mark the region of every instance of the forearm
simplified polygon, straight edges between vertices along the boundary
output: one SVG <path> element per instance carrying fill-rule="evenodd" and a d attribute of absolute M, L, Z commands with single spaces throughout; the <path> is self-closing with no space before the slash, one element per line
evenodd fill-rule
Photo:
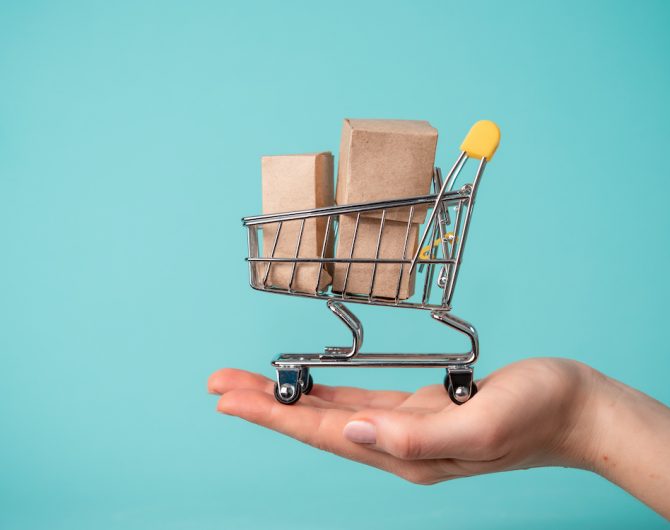
<path fill-rule="evenodd" d="M 596 372 L 594 376 L 595 383 L 588 408 L 582 415 L 582 421 L 591 422 L 591 428 L 582 429 L 583 434 L 590 431 L 590 439 L 585 441 L 584 459 L 590 468 L 635 496 L 665 517 L 670 519 L 670 409 L 659 402 L 619 382 Z"/>

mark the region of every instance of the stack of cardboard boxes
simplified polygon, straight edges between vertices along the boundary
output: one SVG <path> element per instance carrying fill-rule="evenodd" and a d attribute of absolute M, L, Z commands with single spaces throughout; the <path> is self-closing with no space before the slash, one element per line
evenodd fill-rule
<path fill-rule="evenodd" d="M 262 201 L 263 213 L 280 213 L 289 211 L 332 206 L 334 202 L 333 183 L 333 155 L 329 152 L 310 154 L 275 156 L 262 157 Z M 268 224 L 263 229 L 263 257 L 290 258 L 296 257 L 305 258 L 320 257 L 323 250 L 327 220 L 324 216 L 306 220 L 301 234 L 301 220 L 283 222 L 280 229 L 279 224 Z M 319 276 L 320 263 L 296 263 L 294 274 L 292 263 L 275 262 L 269 268 L 267 263 L 258 262 L 257 277 L 264 278 L 267 269 L 267 285 L 285 289 L 290 288 L 299 292 L 311 292 L 325 290 L 332 281 L 332 267 L 324 268 Z M 323 257 L 333 257 L 333 238 L 331 233 Z M 296 246 L 300 235 L 300 249 Z"/>
<path fill-rule="evenodd" d="M 340 148 L 336 198 L 338 206 L 427 195 L 430 189 L 438 133 L 427 121 L 348 119 L 344 121 Z M 417 247 L 419 226 L 425 221 L 426 209 L 417 207 L 409 219 L 410 208 L 398 208 L 387 210 L 382 223 L 382 211 L 340 215 L 335 256 L 339 258 L 380 259 L 411 259 Z M 263 158 L 263 212 L 270 213 L 333 205 L 332 156 L 328 153 Z M 390 264 L 337 263 L 333 268 L 324 267 L 317 287 L 320 264 L 297 264 L 292 289 L 305 292 L 323 291 L 332 282 L 333 292 L 388 298 L 408 299 L 414 292 L 414 272 L 410 275 L 408 265 Z M 309 219 L 305 224 L 299 256 L 321 257 L 325 236 L 325 218 Z M 274 257 L 294 257 L 300 221 L 291 221 L 289 229 L 284 222 L 274 252 Z M 294 264 L 274 263 L 271 268 L 267 284 L 282 288 L 289 287 Z M 277 229 L 275 224 L 264 227 L 263 256 L 270 256 Z M 332 233 L 326 246 L 327 257 L 332 256 Z"/>
<path fill-rule="evenodd" d="M 390 120 L 360 120 L 348 119 L 344 122 L 341 140 L 336 199 L 338 205 L 397 199 L 429 194 L 437 141 L 437 131 L 426 121 Z M 409 208 L 387 210 L 380 241 L 381 212 L 361 213 L 356 231 L 356 215 L 341 216 L 336 257 L 342 258 L 385 259 L 410 259 L 416 250 L 419 225 L 425 221 L 426 208 L 416 208 L 409 220 Z M 374 271 L 374 264 L 340 264 L 335 265 L 332 291 L 381 297 L 406 299 L 412 296 L 414 288 L 414 276 L 409 274 L 409 266 L 396 264 L 379 264 Z M 354 229 L 356 233 L 355 243 L 352 247 Z M 377 257 L 377 242 L 380 251 Z"/>

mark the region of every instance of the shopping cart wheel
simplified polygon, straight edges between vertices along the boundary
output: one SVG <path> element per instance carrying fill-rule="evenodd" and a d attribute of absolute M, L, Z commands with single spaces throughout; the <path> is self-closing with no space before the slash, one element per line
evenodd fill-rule
<path fill-rule="evenodd" d="M 301 398 L 302 391 L 299 385 L 293 385 L 286 383 L 281 385 L 281 386 L 277 383 L 275 383 L 274 388 L 274 395 L 277 401 L 283 404 L 290 405 L 295 403 Z"/>
<path fill-rule="evenodd" d="M 306 382 L 303 379 L 302 385 L 303 383 L 302 393 L 306 395 L 310 393 L 313 388 L 314 383 L 313 378 L 308 372 Z"/>
<path fill-rule="evenodd" d="M 444 379 L 444 385 L 452 402 L 459 406 L 463 404 L 473 397 L 477 393 L 478 389 L 476 383 L 472 380 L 473 376 L 472 372 L 460 372 L 452 373 L 448 372 Z"/>
<path fill-rule="evenodd" d="M 287 367 L 285 368 L 280 368 L 276 370 L 277 378 L 274 387 L 274 394 L 277 401 L 287 405 L 296 403 L 300 398 L 303 390 L 306 386 L 304 382 L 304 377 L 309 374 L 300 367 Z"/>

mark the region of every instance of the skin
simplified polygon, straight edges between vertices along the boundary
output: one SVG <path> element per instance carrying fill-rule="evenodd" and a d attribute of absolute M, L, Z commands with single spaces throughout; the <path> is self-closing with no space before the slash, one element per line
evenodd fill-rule
<path fill-rule="evenodd" d="M 315 385 L 310 395 L 303 395 L 297 404 L 288 406 L 277 403 L 273 395 L 274 382 L 260 375 L 236 369 L 223 369 L 209 376 L 209 392 L 221 395 L 218 410 L 285 434 L 320 449 L 385 470 L 417 484 L 430 484 L 472 475 L 545 466 L 560 466 L 586 469 L 597 473 L 620 486 L 670 520 L 670 409 L 657 401 L 576 361 L 553 358 L 540 358 L 521 361 L 500 369 L 479 382 L 477 395 L 460 407 L 452 403 L 442 385 L 431 385 L 412 393 L 393 391 L 370 391 L 356 388 Z"/>

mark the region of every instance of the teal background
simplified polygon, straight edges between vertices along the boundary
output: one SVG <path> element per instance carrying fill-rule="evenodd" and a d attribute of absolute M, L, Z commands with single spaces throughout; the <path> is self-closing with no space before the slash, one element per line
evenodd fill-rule
<path fill-rule="evenodd" d="M 242 216 L 260 212 L 260 155 L 337 149 L 342 117 L 428 118 L 439 130 L 438 162 L 447 167 L 468 127 L 480 117 L 497 121 L 504 138 L 482 184 L 455 301 L 455 312 L 477 324 L 483 342 L 478 376 L 528 356 L 553 355 L 580 359 L 668 404 L 667 300 L 670 290 L 668 191 L 670 5 L 666 2 L 312 2 L 16 1 L 0 0 L 0 529 L 217 529 L 596 528 L 662 528 L 666 524 L 648 508 L 597 476 L 577 470 L 539 469 L 465 479 L 432 487 L 415 486 L 380 471 L 349 462 L 215 412 L 216 399 L 206 394 L 206 377 L 218 367 L 235 366 L 270 374 L 269 359 L 280 350 L 309 351 L 347 337 L 320 302 L 265 295 L 248 288 Z M 457 342 L 423 313 L 362 308 L 368 350 L 450 347 Z M 316 371 L 317 382 L 411 389 L 440 380 L 438 371 Z"/>

